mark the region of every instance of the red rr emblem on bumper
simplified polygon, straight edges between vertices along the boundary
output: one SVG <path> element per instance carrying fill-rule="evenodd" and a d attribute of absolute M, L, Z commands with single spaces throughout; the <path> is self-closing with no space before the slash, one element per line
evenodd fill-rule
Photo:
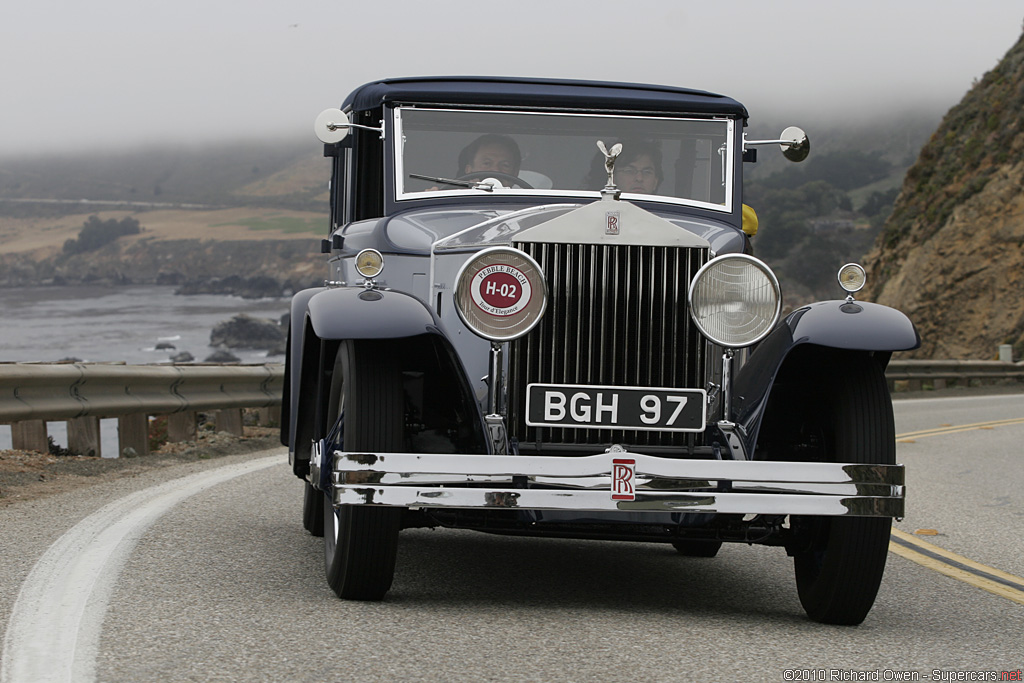
<path fill-rule="evenodd" d="M 635 475 L 635 459 L 613 459 L 611 478 L 611 498 L 614 500 L 635 500 L 635 489 L 634 485 Z"/>

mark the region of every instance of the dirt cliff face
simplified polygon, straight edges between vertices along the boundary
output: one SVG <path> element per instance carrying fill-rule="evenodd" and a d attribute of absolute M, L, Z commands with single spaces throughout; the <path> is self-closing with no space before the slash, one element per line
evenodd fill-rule
<path fill-rule="evenodd" d="M 998 344 L 1014 344 L 1015 360 L 1024 355 L 1024 156 L 1024 36 L 993 70 L 984 76 L 946 116 L 907 175 L 892 214 L 865 263 L 869 276 L 864 298 L 903 310 L 918 325 L 923 346 L 911 355 L 924 358 L 987 359 L 996 357 Z"/>

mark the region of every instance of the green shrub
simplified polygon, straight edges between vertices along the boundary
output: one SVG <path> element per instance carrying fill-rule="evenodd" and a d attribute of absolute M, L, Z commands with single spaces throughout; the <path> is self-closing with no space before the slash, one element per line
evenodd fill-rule
<path fill-rule="evenodd" d="M 70 239 L 65 242 L 63 249 L 65 253 L 74 254 L 92 251 L 108 244 L 125 235 L 139 234 L 141 230 L 138 220 L 130 217 L 126 217 L 119 221 L 114 219 L 100 220 L 98 216 L 93 215 L 84 223 L 77 239 Z"/>

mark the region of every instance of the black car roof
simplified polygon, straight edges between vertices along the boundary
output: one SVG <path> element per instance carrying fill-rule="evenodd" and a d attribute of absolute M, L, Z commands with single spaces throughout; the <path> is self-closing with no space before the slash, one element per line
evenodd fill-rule
<path fill-rule="evenodd" d="M 496 77 L 455 76 L 451 77 L 420 77 L 387 79 L 368 83 L 354 90 L 345 100 L 342 108 L 357 111 L 371 110 L 388 103 L 472 105 L 489 106 L 531 106 L 598 111 L 633 111 L 708 114 L 723 114 L 747 119 L 747 109 L 734 99 L 713 93 L 669 86 L 593 81 Z"/>

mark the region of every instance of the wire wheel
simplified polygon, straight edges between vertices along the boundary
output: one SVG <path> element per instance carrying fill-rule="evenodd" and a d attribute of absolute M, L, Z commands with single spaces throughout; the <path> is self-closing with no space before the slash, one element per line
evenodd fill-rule
<path fill-rule="evenodd" d="M 394 452 L 403 450 L 404 400 L 401 370 L 395 357 L 385 342 L 369 341 L 345 341 L 340 345 L 334 368 L 328 415 L 327 430 L 334 424 L 339 415 L 343 416 L 343 449 L 373 452 Z M 322 497 L 324 524 L 325 567 L 328 584 L 340 598 L 359 600 L 381 600 L 392 586 L 403 509 L 365 505 L 343 505 L 336 508 L 332 503 L 332 492 L 328 491 Z"/>
<path fill-rule="evenodd" d="M 818 622 L 843 625 L 855 625 L 862 622 L 873 605 L 880 585 L 888 553 L 891 519 L 875 517 L 794 517 L 791 523 L 810 541 L 801 551 L 794 554 L 796 581 L 800 601 L 809 617 Z M 840 369 L 829 374 L 831 381 L 823 383 L 831 397 L 823 397 L 819 426 L 827 460 L 833 462 L 895 464 L 895 442 L 892 406 L 882 367 L 865 354 L 847 358 Z"/>

